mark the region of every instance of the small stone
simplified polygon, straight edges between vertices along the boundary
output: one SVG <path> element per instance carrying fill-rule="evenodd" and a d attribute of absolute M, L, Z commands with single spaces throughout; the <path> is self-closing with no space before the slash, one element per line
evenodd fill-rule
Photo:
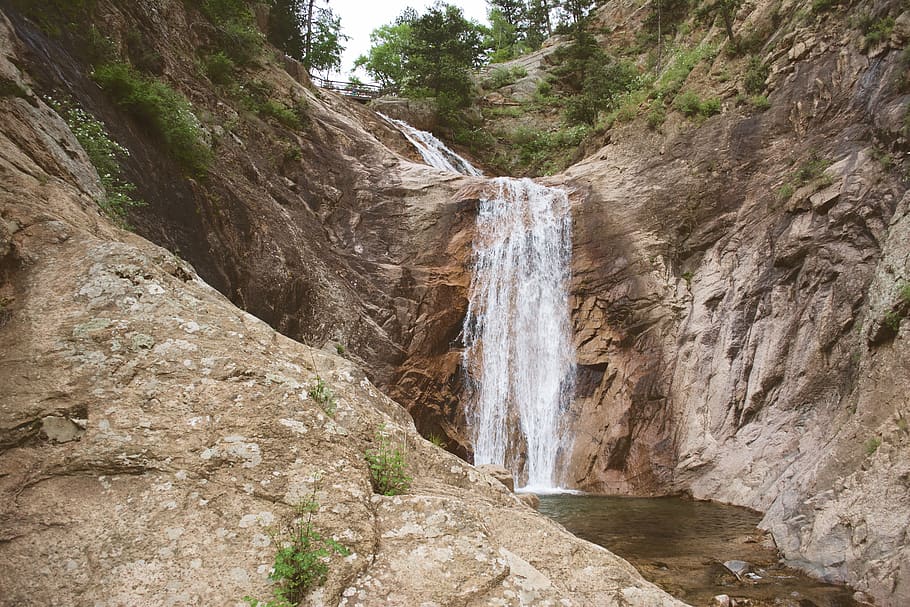
<path fill-rule="evenodd" d="M 49 441 L 57 443 L 64 443 L 80 439 L 85 432 L 84 428 L 81 427 L 71 420 L 64 417 L 56 416 L 47 416 L 41 419 L 41 432 Z"/>
<path fill-rule="evenodd" d="M 749 571 L 750 567 L 749 563 L 741 560 L 731 560 L 723 562 L 723 565 L 739 579 L 742 580 L 744 574 L 745 574 Z"/>
<path fill-rule="evenodd" d="M 540 498 L 536 494 L 530 493 L 520 493 L 515 495 L 519 500 L 527 505 L 533 509 L 537 509 L 540 503 Z"/>
<path fill-rule="evenodd" d="M 514 480 L 510 471 L 501 466 L 494 464 L 483 464 L 475 467 L 477 470 L 489 475 L 504 485 L 510 491 L 514 492 Z"/>
<path fill-rule="evenodd" d="M 718 607 L 731 607 L 731 600 L 729 596 L 725 594 L 721 594 L 713 597 L 713 606 Z"/>

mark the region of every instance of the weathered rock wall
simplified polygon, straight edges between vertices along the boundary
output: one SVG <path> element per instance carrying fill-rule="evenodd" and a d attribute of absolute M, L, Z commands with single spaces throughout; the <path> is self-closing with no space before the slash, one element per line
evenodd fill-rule
<path fill-rule="evenodd" d="M 576 447 L 570 468 L 574 483 L 589 490 L 652 493 L 676 489 L 761 510 L 785 555 L 821 576 L 847 581 L 889 606 L 909 601 L 907 567 L 910 435 L 907 430 L 908 357 L 906 308 L 901 291 L 910 276 L 906 230 L 907 111 L 910 98 L 905 89 L 907 32 L 897 26 L 891 39 L 864 53 L 861 35 L 833 16 L 800 22 L 786 21 L 761 54 L 771 65 L 769 109 L 760 113 L 727 103 L 724 112 L 696 127 L 676 117 L 655 134 L 638 124 L 613 129 L 611 144 L 567 171 L 565 182 L 577 189 L 573 310 L 580 368 Z M 827 168 L 801 180 L 795 176 L 814 159 Z M 759 2 L 749 19 L 758 19 L 766 6 Z M 692 78 L 707 78 L 713 67 Z"/>
<path fill-rule="evenodd" d="M 499 482 L 420 438 L 405 410 L 380 393 L 351 361 L 288 339 L 230 302 L 201 280 L 187 263 L 138 236 L 116 228 L 98 211 L 99 179 L 79 144 L 60 117 L 35 95 L 5 96 L 0 103 L 0 344 L 0 605 L 151 606 L 166 605 L 242 605 L 245 594 L 268 599 L 273 586 L 268 577 L 278 545 L 269 532 L 292 518 L 295 504 L 313 496 L 319 503 L 315 525 L 352 551 L 349 556 L 330 558 L 327 582 L 304 598 L 305 605 L 516 605 L 528 604 L 681 606 L 608 551 L 576 538 L 523 504 Z M 404 448 L 413 482 L 406 496 L 385 497 L 373 493 L 364 456 L 381 429 Z M 32 82 L 18 68 L 16 33 L 0 14 L 0 76 L 27 91 Z M 338 406 L 330 413 L 307 395 L 318 374 L 334 390 Z M 394 172 L 411 171 L 403 160 Z"/>

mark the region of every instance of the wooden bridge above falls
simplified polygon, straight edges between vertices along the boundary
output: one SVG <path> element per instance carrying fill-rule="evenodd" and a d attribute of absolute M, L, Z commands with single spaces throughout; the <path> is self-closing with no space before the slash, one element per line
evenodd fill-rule
<path fill-rule="evenodd" d="M 311 77 L 313 83 L 321 88 L 334 91 L 361 103 L 367 103 L 371 100 L 386 94 L 392 93 L 393 91 L 375 84 L 366 84 L 359 82 L 330 80 L 317 77 Z"/>

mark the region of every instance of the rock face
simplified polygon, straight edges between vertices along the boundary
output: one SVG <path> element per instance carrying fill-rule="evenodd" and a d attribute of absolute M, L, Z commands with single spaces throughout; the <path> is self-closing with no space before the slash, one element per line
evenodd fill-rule
<path fill-rule="evenodd" d="M 771 108 L 762 113 L 732 107 L 697 128 L 671 119 L 661 133 L 645 133 L 638 124 L 613 129 L 611 144 L 566 172 L 565 182 L 576 189 L 575 221 L 574 314 L 580 368 L 575 450 L 569 470 L 578 486 L 595 491 L 658 493 L 672 488 L 761 510 L 784 555 L 817 575 L 849 582 L 889 606 L 910 602 L 908 526 L 910 439 L 906 393 L 910 389 L 905 290 L 910 278 L 910 240 L 907 236 L 906 126 L 909 96 L 898 87 L 907 65 L 899 47 L 883 45 L 873 59 L 862 52 L 858 34 L 832 18 L 801 25 L 797 33 L 762 51 L 770 66 Z M 769 10 L 759 2 L 750 20 Z M 800 172 L 814 161 L 824 170 Z"/>
<path fill-rule="evenodd" d="M 312 604 L 508 603 L 564 597 L 576 604 L 663 604 L 666 600 L 617 560 L 536 517 L 487 477 L 420 441 L 403 411 L 376 391 L 375 385 L 407 407 L 422 435 L 439 434 L 453 453 L 470 456 L 460 405 L 460 332 L 465 310 L 474 207 L 482 181 L 448 175 L 404 160 L 416 157 L 402 136 L 370 111 L 308 87 L 265 56 L 255 76 L 281 101 L 307 107 L 307 126 L 289 130 L 220 96 L 195 65 L 211 29 L 188 3 L 97 1 L 94 18 L 119 50 L 135 29 L 160 57 L 160 76 L 191 99 L 218 158 L 207 179 L 189 179 L 137 123 L 102 95 L 72 47 L 12 12 L 2 22 L 0 75 L 26 93 L 0 98 L 3 189 L 0 228 L 0 334 L 3 340 L 0 463 L 4 503 L 0 566 L 5 604 L 52 604 L 64 595 L 79 604 L 221 603 L 266 590 L 272 546 L 265 530 L 318 485 L 319 522 L 357 555 L 333 560 L 331 578 Z M 908 345 L 910 225 L 907 190 L 906 12 L 898 15 L 890 37 L 869 48 L 839 8 L 808 17 L 798 3 L 758 0 L 739 11 L 736 30 L 769 32 L 759 57 L 770 65 L 768 111 L 735 104 L 735 83 L 720 79 L 725 54 L 692 74 L 726 99 L 724 112 L 696 125 L 673 113 L 659 133 L 638 122 L 612 128 L 610 144 L 549 182 L 572 189 L 575 251 L 572 305 L 579 365 L 575 447 L 567 467 L 572 485 L 594 491 L 652 494 L 678 490 L 760 509 L 786 557 L 824 577 L 848 581 L 886 606 L 910 603 Z M 342 345 L 349 361 L 291 342 L 228 304 L 177 258 L 112 227 L 94 211 L 99 182 L 74 138 L 35 93 L 70 93 L 132 151 L 126 172 L 148 204 L 129 218 L 139 234 L 187 258 L 202 278 L 238 305 L 299 342 Z M 401 498 L 372 497 L 362 456 L 382 423 L 412 451 L 414 490 Z M 607 2 L 600 16 L 628 34 L 641 18 L 638 3 Z M 333 419 L 305 396 L 317 373 L 331 384 L 341 403 Z M 897 2 L 851 3 L 856 14 L 896 12 Z M 528 66 L 527 92 L 549 49 Z M 443 580 L 437 561 L 456 574 Z"/>
<path fill-rule="evenodd" d="M 317 527 L 350 549 L 350 556 L 331 558 L 327 583 L 307 596 L 306 605 L 592 605 L 683 605 L 646 582 L 624 561 L 536 514 L 490 477 L 420 438 L 405 410 L 380 393 L 351 361 L 296 343 L 235 306 L 201 280 L 187 263 L 141 238 L 113 227 L 97 210 L 98 179 L 66 124 L 37 97 L 3 98 L 0 141 L 0 267 L 3 273 L 2 364 L 3 389 L 0 399 L 0 605 L 241 605 L 243 595 L 269 597 L 271 583 L 267 578 L 277 546 L 270 530 L 293 515 L 293 505 L 310 496 L 318 501 Z M 379 429 L 405 449 L 413 482 L 406 496 L 374 496 L 363 453 L 376 446 Z M 307 394 L 319 375 L 334 392 L 337 406 L 324 408 Z M 5 79 L 27 84 L 6 53 L 0 66 Z M 0 37 L 7 52 L 14 42 L 8 22 L 1 20 Z"/>

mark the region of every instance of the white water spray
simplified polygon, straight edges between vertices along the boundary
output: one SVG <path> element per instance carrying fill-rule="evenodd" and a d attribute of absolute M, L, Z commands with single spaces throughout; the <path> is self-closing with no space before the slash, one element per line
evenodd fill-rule
<path fill-rule="evenodd" d="M 398 127 L 408 140 L 418 151 L 426 163 L 436 168 L 462 174 L 473 176 L 482 176 L 482 172 L 465 159 L 450 149 L 431 133 L 419 130 L 403 121 L 391 118 L 383 114 L 379 113 L 383 118 Z"/>
<path fill-rule="evenodd" d="M 571 252 L 571 219 L 566 192 L 538 185 L 527 179 L 494 179 L 495 192 L 481 200 L 474 243 L 474 266 L 464 330 L 466 348 L 462 361 L 469 377 L 476 379 L 467 418 L 473 435 L 475 464 L 496 463 L 509 467 L 518 479 L 526 479 L 526 489 L 546 490 L 559 486 L 559 457 L 567 442 L 562 418 L 574 391 L 575 360 L 570 327 L 568 296 L 569 264 Z"/>
<path fill-rule="evenodd" d="M 560 456 L 569 446 L 562 417 L 574 392 L 575 362 L 569 317 L 568 288 L 571 247 L 571 213 L 565 191 L 541 186 L 528 179 L 498 178 L 491 180 L 492 192 L 481 198 L 473 247 L 474 268 L 463 332 L 465 345 L 463 364 L 469 384 L 466 415 L 473 444 L 475 464 L 495 463 L 509 468 L 526 489 L 548 493 L 560 485 Z M 384 116 L 388 120 L 399 127 L 429 165 L 445 170 L 479 177 L 482 173 L 430 134 Z"/>

